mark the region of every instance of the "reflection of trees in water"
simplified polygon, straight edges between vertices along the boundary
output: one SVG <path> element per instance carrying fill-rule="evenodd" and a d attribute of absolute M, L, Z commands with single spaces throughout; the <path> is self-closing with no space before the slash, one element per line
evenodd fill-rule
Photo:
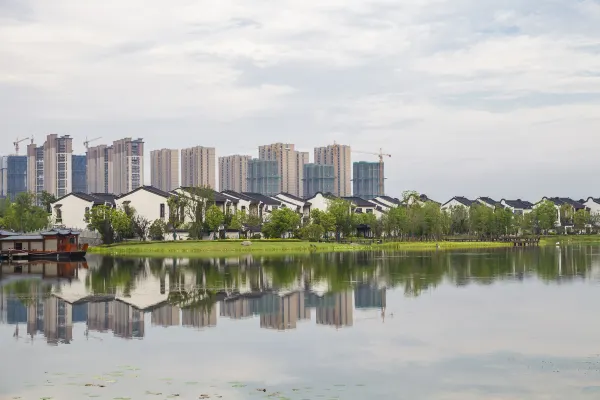
<path fill-rule="evenodd" d="M 434 288 L 444 281 L 457 285 L 480 284 L 488 285 L 498 280 L 522 280 L 533 276 L 546 283 L 585 278 L 590 275 L 592 258 L 595 247 L 583 245 L 563 248 L 545 247 L 537 249 L 509 249 L 462 252 L 434 252 L 412 253 L 387 252 L 367 253 L 335 253 L 277 257 L 262 257 L 258 259 L 193 259 L 181 261 L 158 259 L 121 259 L 103 258 L 98 268 L 93 269 L 86 280 L 86 284 L 93 293 L 114 293 L 118 289 L 127 294 L 134 290 L 136 281 L 150 275 L 161 279 L 161 292 L 168 279 L 169 302 L 197 307 L 215 300 L 219 293 L 231 294 L 243 290 L 247 292 L 259 292 L 284 289 L 311 289 L 313 285 L 325 283 L 328 291 L 341 292 L 352 288 L 358 283 L 374 283 L 389 287 L 402 287 L 407 296 L 419 296 L 423 291 Z"/>
<path fill-rule="evenodd" d="M 17 280 L 6 284 L 1 288 L 4 295 L 18 299 L 25 307 L 37 303 L 38 299 L 48 297 L 52 293 L 53 285 L 45 281 L 29 279 Z"/>

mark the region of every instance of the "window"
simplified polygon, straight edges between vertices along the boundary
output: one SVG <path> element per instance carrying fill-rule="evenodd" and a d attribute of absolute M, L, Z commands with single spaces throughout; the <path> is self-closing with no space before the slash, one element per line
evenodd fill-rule
<path fill-rule="evenodd" d="M 165 218 L 165 205 L 166 204 L 162 203 L 160 205 L 160 218 L 163 219 Z"/>
<path fill-rule="evenodd" d="M 373 210 L 371 209 L 367 209 L 366 212 L 368 214 L 372 214 L 373 212 Z"/>

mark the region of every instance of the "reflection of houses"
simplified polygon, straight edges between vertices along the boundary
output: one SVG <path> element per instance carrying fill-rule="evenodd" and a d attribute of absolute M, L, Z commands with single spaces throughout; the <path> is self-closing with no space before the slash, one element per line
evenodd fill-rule
<path fill-rule="evenodd" d="M 200 308 L 196 309 L 182 309 L 182 325 L 188 327 L 202 328 L 209 327 L 215 327 L 217 324 L 217 319 L 216 304 L 214 304 L 209 310 Z"/>
<path fill-rule="evenodd" d="M 174 326 L 180 326 L 180 311 L 179 307 L 169 305 L 165 305 L 155 308 L 151 313 L 151 324 L 153 325 L 165 327 Z"/>
<path fill-rule="evenodd" d="M 359 284 L 355 290 L 354 295 L 354 303 L 356 309 L 364 309 L 375 308 L 380 309 L 386 307 L 386 288 L 379 288 L 371 285 L 365 284 Z"/>
<path fill-rule="evenodd" d="M 128 339 L 131 338 L 144 338 L 144 312 L 120 301 L 115 301 L 115 320 L 113 332 L 115 336 Z"/>
<path fill-rule="evenodd" d="M 113 329 L 114 325 L 114 319 L 115 315 L 114 308 L 114 301 L 109 301 L 107 302 L 96 302 L 87 304 L 87 326 L 88 330 L 100 332 L 105 332 Z"/>
<path fill-rule="evenodd" d="M 62 343 L 68 344 L 73 340 L 72 306 L 68 303 L 61 299 L 51 296 L 45 298 L 38 295 L 33 295 L 27 302 L 27 334 L 33 337 L 38 333 L 43 333 L 48 344 L 55 345 Z"/>

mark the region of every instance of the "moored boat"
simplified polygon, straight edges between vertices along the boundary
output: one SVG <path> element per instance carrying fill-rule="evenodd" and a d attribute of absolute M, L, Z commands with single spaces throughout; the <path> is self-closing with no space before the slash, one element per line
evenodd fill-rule
<path fill-rule="evenodd" d="M 18 259 L 35 260 L 56 260 L 60 261 L 81 260 L 85 260 L 88 244 L 79 245 L 79 232 L 68 230 L 52 230 L 50 231 L 27 235 L 15 234 L 0 238 L 0 257 L 4 260 L 14 260 Z"/>

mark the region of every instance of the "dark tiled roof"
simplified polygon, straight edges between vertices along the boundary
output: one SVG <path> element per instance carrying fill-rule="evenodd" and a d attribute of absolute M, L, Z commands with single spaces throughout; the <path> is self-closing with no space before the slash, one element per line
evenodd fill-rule
<path fill-rule="evenodd" d="M 582 200 L 580 201 L 581 203 L 591 200 L 596 203 L 599 204 L 600 204 L 600 198 L 588 197 L 586 201 Z"/>
<path fill-rule="evenodd" d="M 104 205 L 105 203 L 109 203 L 114 206 L 115 204 L 115 200 L 117 196 L 110 194 L 98 193 L 90 194 L 79 192 L 72 192 L 56 200 L 51 204 L 56 204 L 58 203 L 67 197 L 72 195 L 85 201 L 91 202 L 95 205 Z"/>
<path fill-rule="evenodd" d="M 18 233 L 10 231 L 2 230 L 0 230 L 0 236 L 11 236 L 18 235 Z"/>
<path fill-rule="evenodd" d="M 533 204 L 527 201 L 524 201 L 520 199 L 516 199 L 518 200 L 504 200 L 505 204 L 515 209 L 531 209 L 533 208 Z"/>
<path fill-rule="evenodd" d="M 52 230 L 44 232 L 40 232 L 40 235 L 45 236 L 49 236 L 58 235 L 62 236 L 73 235 L 80 235 L 79 231 L 75 231 L 67 229 L 52 229 Z"/>
<path fill-rule="evenodd" d="M 230 190 L 224 190 L 226 191 L 222 191 L 221 194 L 231 197 L 251 202 L 255 200 L 248 196 L 242 193 L 237 192 Z"/>
<path fill-rule="evenodd" d="M 297 196 L 289 194 L 290 193 L 284 192 L 280 192 L 282 193 L 278 193 L 281 195 L 300 202 L 305 202 L 305 200 Z"/>
<path fill-rule="evenodd" d="M 333 193 L 327 192 L 325 193 L 321 192 L 317 192 L 312 196 L 305 199 L 305 201 L 309 199 L 314 198 L 319 194 L 328 199 L 337 199 L 337 198 Z"/>
<path fill-rule="evenodd" d="M 473 201 L 461 196 L 457 196 L 455 197 L 454 197 L 444 204 L 444 205 L 449 203 L 453 200 L 455 200 L 463 205 L 467 207 L 469 207 L 475 202 Z"/>
<path fill-rule="evenodd" d="M 555 205 L 560 206 L 564 204 L 568 204 L 574 207 L 575 210 L 586 209 L 585 205 L 577 201 L 573 200 L 569 198 L 549 197 L 545 197 L 545 199 L 552 201 Z"/>
<path fill-rule="evenodd" d="M 498 202 L 488 197 L 479 197 L 478 201 L 479 200 L 480 200 L 490 205 L 494 206 L 498 204 Z"/>
<path fill-rule="evenodd" d="M 277 206 L 281 205 L 281 201 L 276 200 L 270 197 L 257 193 L 248 192 L 244 192 L 245 195 L 255 200 L 263 203 L 264 204 Z"/>
<path fill-rule="evenodd" d="M 213 199 L 216 203 L 224 203 L 227 201 L 229 201 L 233 203 L 237 203 L 239 201 L 235 199 L 233 199 L 211 189 L 210 190 L 212 191 Z M 181 187 L 180 189 L 186 192 L 190 193 L 195 188 L 189 187 Z"/>
<path fill-rule="evenodd" d="M 15 236 L 11 236 L 3 238 L 0 238 L 0 241 L 18 241 L 22 240 L 26 241 L 31 240 L 43 240 L 43 236 L 41 235 L 19 235 Z"/>
<path fill-rule="evenodd" d="M 136 192 L 140 190 L 145 190 L 151 193 L 167 198 L 171 197 L 171 194 L 167 192 L 161 190 L 152 186 L 141 186 L 127 193 L 120 195 L 119 198 L 122 198 Z"/>
<path fill-rule="evenodd" d="M 358 197 L 353 197 L 355 196 L 352 197 L 342 197 L 343 200 L 349 201 L 356 205 L 358 207 L 374 207 L 376 206 L 369 201 Z"/>
<path fill-rule="evenodd" d="M 438 202 L 429 198 L 428 197 L 427 195 L 423 194 L 422 193 L 419 197 L 420 201 L 425 202 L 432 202 L 439 205 L 442 204 Z"/>
<path fill-rule="evenodd" d="M 389 208 L 391 207 L 389 205 L 384 203 L 379 200 L 378 200 L 375 198 L 372 199 L 368 200 L 369 202 L 374 204 L 376 206 L 380 208 L 382 207 Z"/>
<path fill-rule="evenodd" d="M 401 201 L 399 199 L 390 197 L 391 196 L 387 196 L 383 195 L 385 196 L 377 196 L 380 198 L 388 202 L 393 204 L 400 205 Z"/>

